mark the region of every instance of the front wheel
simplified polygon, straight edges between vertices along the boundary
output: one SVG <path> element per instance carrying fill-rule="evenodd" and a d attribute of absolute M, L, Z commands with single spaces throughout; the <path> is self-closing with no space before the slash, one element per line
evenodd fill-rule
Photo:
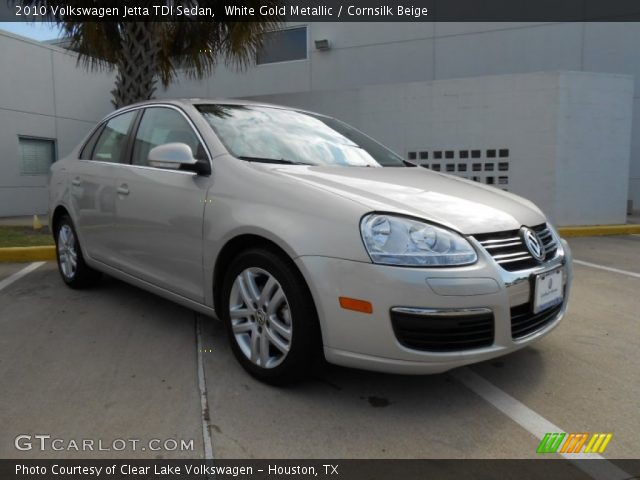
<path fill-rule="evenodd" d="M 100 272 L 92 269 L 85 263 L 75 229 L 69 215 L 64 215 L 57 224 L 55 232 L 57 263 L 60 274 L 64 282 L 69 286 L 76 289 L 86 288 L 94 284 L 101 276 Z"/>
<path fill-rule="evenodd" d="M 222 317 L 227 325 L 232 349 L 237 359 L 248 372 L 260 380 L 272 384 L 287 384 L 300 379 L 309 372 L 320 345 L 320 338 L 316 311 L 311 296 L 301 275 L 290 262 L 270 250 L 254 249 L 240 254 L 231 264 L 224 281 L 222 296 Z"/>

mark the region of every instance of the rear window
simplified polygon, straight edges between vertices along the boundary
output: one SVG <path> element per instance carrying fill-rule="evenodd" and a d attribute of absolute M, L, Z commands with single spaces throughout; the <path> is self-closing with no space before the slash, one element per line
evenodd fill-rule
<path fill-rule="evenodd" d="M 107 122 L 100 135 L 93 150 L 92 159 L 106 162 L 117 163 L 128 163 L 125 158 L 127 141 L 127 137 L 131 124 L 138 111 L 132 111 L 114 117 Z"/>
<path fill-rule="evenodd" d="M 93 133 L 85 144 L 81 151 L 79 158 L 85 160 L 91 159 L 91 155 L 94 147 L 99 137 L 101 132 L 104 125 L 100 125 Z"/>

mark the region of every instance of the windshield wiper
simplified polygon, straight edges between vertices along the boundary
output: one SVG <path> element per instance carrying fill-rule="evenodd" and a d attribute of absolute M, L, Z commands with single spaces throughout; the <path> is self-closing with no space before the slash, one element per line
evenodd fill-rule
<path fill-rule="evenodd" d="M 291 165 L 313 165 L 313 164 L 284 159 L 265 158 L 261 157 L 243 156 L 238 156 L 239 159 L 251 162 L 264 163 L 269 163 Z"/>

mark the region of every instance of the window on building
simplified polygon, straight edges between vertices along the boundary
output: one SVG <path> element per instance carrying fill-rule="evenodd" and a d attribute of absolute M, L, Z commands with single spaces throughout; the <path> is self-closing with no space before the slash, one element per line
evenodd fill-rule
<path fill-rule="evenodd" d="M 304 59 L 307 59 L 307 26 L 299 27 L 269 32 L 265 33 L 262 48 L 258 50 L 256 60 L 257 65 Z"/>
<path fill-rule="evenodd" d="M 55 140 L 51 139 L 45 139 L 25 137 L 19 137 L 20 171 L 22 175 L 44 175 L 48 174 L 50 168 L 56 158 Z"/>

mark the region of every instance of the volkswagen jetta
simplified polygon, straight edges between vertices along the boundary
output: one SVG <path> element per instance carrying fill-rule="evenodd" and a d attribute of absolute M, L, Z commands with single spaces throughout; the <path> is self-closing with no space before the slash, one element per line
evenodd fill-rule
<path fill-rule="evenodd" d="M 334 118 L 290 108 L 242 101 L 189 100 L 151 101 L 126 107 L 107 116 L 69 156 L 53 165 L 50 181 L 50 218 L 62 280 L 75 289 L 92 285 L 103 272 L 225 322 L 233 352 L 244 368 L 264 382 L 283 383 L 302 377 L 316 356 L 344 366 L 400 373 L 434 373 L 506 354 L 536 341 L 556 327 L 565 313 L 572 274 L 570 250 L 544 215 L 533 203 L 502 190 L 414 166 L 366 135 Z"/>

